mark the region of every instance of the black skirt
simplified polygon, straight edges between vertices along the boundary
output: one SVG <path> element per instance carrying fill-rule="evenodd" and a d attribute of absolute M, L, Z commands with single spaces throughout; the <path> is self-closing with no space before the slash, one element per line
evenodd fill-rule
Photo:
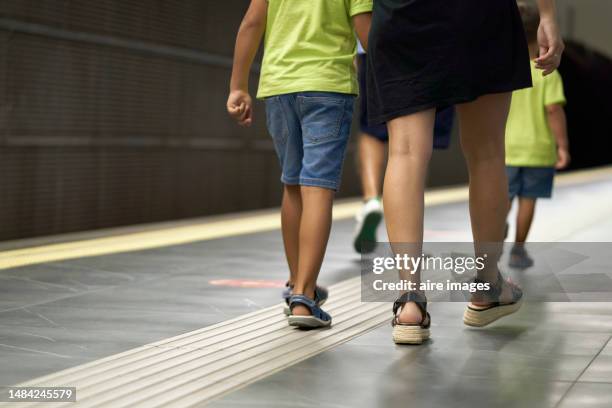
<path fill-rule="evenodd" d="M 368 46 L 368 119 L 371 124 L 382 123 L 398 117 L 428 109 L 472 101 L 484 94 L 507 92 L 532 86 L 528 48 L 516 0 L 375 0 Z"/>

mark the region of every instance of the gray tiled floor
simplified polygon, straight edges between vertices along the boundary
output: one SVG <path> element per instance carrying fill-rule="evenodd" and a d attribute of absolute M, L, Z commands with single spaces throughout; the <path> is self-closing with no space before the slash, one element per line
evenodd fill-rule
<path fill-rule="evenodd" d="M 597 384 L 587 383 L 589 370 L 596 370 L 594 362 L 604 357 L 603 349 L 612 337 L 612 328 L 596 332 L 589 330 L 595 322 L 605 324 L 612 319 L 612 303 L 584 304 L 589 313 L 588 324 L 577 311 L 582 310 L 583 304 L 547 304 L 543 303 L 526 304 L 518 314 L 486 330 L 465 328 L 461 323 L 462 305 L 455 303 L 432 304 L 430 310 L 433 316 L 432 341 L 422 346 L 395 346 L 390 339 L 390 327 L 386 325 L 330 351 L 320 354 L 297 365 L 230 394 L 211 404 L 214 407 L 253 406 L 259 407 L 310 406 L 315 402 L 320 407 L 401 407 L 407 406 L 460 407 L 553 407 L 561 402 L 566 406 L 583 406 L 571 403 L 587 398 L 598 406 L 608 406 L 612 377 L 609 363 L 601 359 L 604 370 Z"/>
<path fill-rule="evenodd" d="M 421 347 L 396 347 L 390 340 L 390 329 L 387 325 L 235 392 L 215 402 L 212 406 L 316 406 L 327 407 L 422 406 L 485 407 L 612 406 L 612 303 L 534 303 L 525 305 L 520 313 L 486 330 L 466 329 L 461 322 L 463 305 L 456 303 L 432 303 L 433 341 Z M 81 259 L 0 271 L 0 384 L 12 384 L 215 323 L 278 302 L 279 288 L 239 288 L 210 285 L 212 279 L 267 279 L 282 282 L 287 278 L 279 231 L 255 234 L 146 251 Z M 558 233 L 549 239 L 612 241 L 610 214 L 588 212 L 594 196 L 612 190 L 612 182 L 601 182 L 590 185 L 558 189 L 554 200 L 539 204 L 533 236 L 541 239 L 554 232 Z M 335 222 L 321 277 L 322 285 L 359 275 L 359 257 L 349 249 L 353 221 Z M 457 241 L 470 240 L 466 203 L 427 208 L 426 233 L 427 240 Z M 576 229 L 553 228 L 566 213 L 561 208 L 569 205 L 586 220 Z"/>
<path fill-rule="evenodd" d="M 280 289 L 276 287 L 256 288 L 213 286 L 209 281 L 221 279 L 263 279 L 282 284 L 288 278 L 279 231 L 263 233 L 201 242 L 153 250 L 71 260 L 0 271 L 0 386 L 13 384 L 206 326 L 278 303 L 280 299 Z M 326 285 L 359 275 L 359 257 L 350 250 L 349 239 L 353 225 L 351 220 L 334 224 L 321 282 Z"/>

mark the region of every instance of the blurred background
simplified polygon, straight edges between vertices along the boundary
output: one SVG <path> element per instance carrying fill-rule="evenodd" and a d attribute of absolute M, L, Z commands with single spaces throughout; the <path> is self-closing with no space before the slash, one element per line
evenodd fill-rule
<path fill-rule="evenodd" d="M 6 240 L 278 206 L 281 192 L 277 160 L 266 130 L 262 103 L 257 103 L 253 128 L 240 129 L 226 116 L 225 107 L 235 34 L 249 1 L 245 0 L 139 0 L 1 0 L 0 5 L 0 240 Z M 569 132 L 573 162 L 570 170 L 612 163 L 612 40 L 612 0 L 558 0 L 561 24 L 568 46 L 560 71 L 565 81 Z M 468 179 L 455 134 L 450 150 L 435 152 L 429 182 L 432 187 L 465 183 Z M 341 196 L 360 195 L 352 145 L 346 161 Z M 257 85 L 257 70 L 253 71 L 251 85 L 254 93 Z"/>

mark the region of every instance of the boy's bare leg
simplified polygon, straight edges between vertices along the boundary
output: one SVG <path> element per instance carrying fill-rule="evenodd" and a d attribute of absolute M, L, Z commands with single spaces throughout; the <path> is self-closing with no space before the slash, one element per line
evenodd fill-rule
<path fill-rule="evenodd" d="M 385 159 L 385 143 L 365 133 L 361 133 L 359 137 L 359 172 L 361 176 L 363 199 L 367 200 L 381 196 L 383 168 Z"/>
<path fill-rule="evenodd" d="M 517 217 L 517 224 L 515 242 L 520 243 L 524 243 L 526 240 L 531 227 L 532 222 L 535 210 L 536 199 L 524 197 L 519 197 L 518 201 L 519 203 Z"/>
<path fill-rule="evenodd" d="M 313 299 L 317 279 L 324 256 L 331 228 L 333 198 L 335 194 L 333 190 L 317 187 L 301 186 L 302 210 L 299 233 L 299 255 L 297 272 L 293 290 L 293 294 L 303 294 Z M 296 305 L 291 312 L 295 315 L 311 315 L 309 309 L 300 305 Z"/>
<path fill-rule="evenodd" d="M 471 223 L 476 252 L 487 252 L 487 261 L 485 269 L 478 274 L 480 278 L 494 284 L 497 280 L 498 269 L 497 264 L 500 257 L 509 199 L 507 177 L 505 169 L 505 127 L 511 99 L 511 93 L 484 95 L 475 101 L 457 106 L 460 122 L 461 143 L 469 173 L 469 202 Z M 503 299 L 511 296 L 510 288 L 504 287 L 501 297 Z M 494 247 L 489 245 L 483 248 L 482 244 L 494 243 Z"/>
<path fill-rule="evenodd" d="M 302 202 L 300 189 L 300 185 L 284 185 L 281 213 L 281 217 L 282 233 L 285 252 L 286 257 L 290 272 L 289 283 L 293 284 L 296 279 L 298 269 L 299 249 L 299 235 L 302 210 Z"/>
<path fill-rule="evenodd" d="M 383 201 L 385 208 L 385 218 L 388 235 L 394 253 L 402 255 L 406 253 L 410 256 L 420 256 L 423 237 L 424 197 L 424 192 L 427 170 L 432 151 L 435 110 L 432 109 L 388 121 L 389 141 L 389 157 L 384 181 L 383 196 Z M 403 323 L 420 323 L 422 319 L 420 309 L 413 303 L 407 303 L 402 309 L 398 320 Z M 400 271 L 400 278 L 414 282 L 417 286 L 420 282 L 420 270 L 413 275 L 404 271 Z M 402 245 L 407 243 L 411 244 L 410 249 Z"/>

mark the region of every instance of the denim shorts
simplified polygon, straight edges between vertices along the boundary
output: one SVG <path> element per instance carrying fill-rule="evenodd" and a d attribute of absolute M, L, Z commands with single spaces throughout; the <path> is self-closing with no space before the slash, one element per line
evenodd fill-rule
<path fill-rule="evenodd" d="M 555 169 L 551 167 L 524 167 L 506 166 L 506 172 L 508 177 L 509 187 L 509 195 L 511 199 L 516 196 L 530 198 L 550 198 L 552 195 L 553 184 Z"/>
<path fill-rule="evenodd" d="M 269 97 L 265 99 L 266 106 L 267 126 L 274 143 L 282 171 L 281 180 L 284 184 L 320 187 L 335 190 L 339 188 L 343 162 L 350 133 L 355 95 L 326 92 L 300 92 Z"/>

